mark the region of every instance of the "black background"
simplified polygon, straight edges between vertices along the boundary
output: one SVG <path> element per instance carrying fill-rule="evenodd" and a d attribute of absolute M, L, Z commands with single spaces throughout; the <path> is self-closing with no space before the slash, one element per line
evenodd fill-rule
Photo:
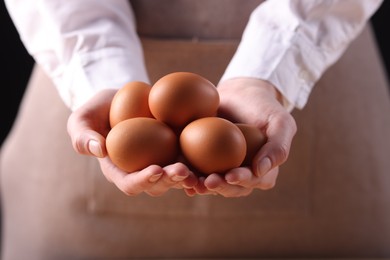
<path fill-rule="evenodd" d="M 1 101 L 1 123 L 0 146 L 11 127 L 17 111 L 34 62 L 27 52 L 21 42 L 17 32 L 10 18 L 4 5 L 4 1 L 0 1 L 0 14 L 1 56 L 0 56 L 2 65 L 0 77 Z M 390 2 L 386 0 L 371 20 L 383 60 L 384 65 L 386 66 L 388 75 L 390 75 L 390 49 L 386 46 L 390 46 L 389 39 L 385 36 L 389 31 L 386 26 L 389 24 L 389 18 Z"/>

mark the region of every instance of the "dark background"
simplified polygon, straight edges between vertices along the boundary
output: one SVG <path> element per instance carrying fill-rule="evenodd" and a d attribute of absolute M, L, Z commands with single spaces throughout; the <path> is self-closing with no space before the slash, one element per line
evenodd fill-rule
<path fill-rule="evenodd" d="M 1 121 L 0 146 L 10 129 L 18 109 L 19 104 L 33 66 L 33 60 L 26 51 L 10 18 L 4 5 L 4 1 L 0 1 L 0 16 L 1 54 L 0 58 L 3 65 L 1 69 L 0 79 L 1 93 L 1 113 L 0 117 Z M 390 48 L 386 48 L 390 45 L 389 39 L 385 36 L 389 31 L 386 27 L 390 20 L 389 15 L 390 5 L 390 1 L 384 1 L 383 5 L 371 19 L 375 33 L 377 37 L 378 46 L 383 58 L 383 62 L 387 69 L 388 75 L 390 75 Z"/>

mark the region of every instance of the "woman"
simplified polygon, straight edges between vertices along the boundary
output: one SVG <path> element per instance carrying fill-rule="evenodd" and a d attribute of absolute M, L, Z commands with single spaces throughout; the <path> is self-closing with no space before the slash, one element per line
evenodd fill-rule
<path fill-rule="evenodd" d="M 389 110 L 386 84 L 369 28 L 364 25 L 379 6 L 381 1 L 290 2 L 270 1 L 177 1 L 158 3 L 151 1 L 131 1 L 137 26 L 132 21 L 133 14 L 126 1 L 106 2 L 43 2 L 39 5 L 9 0 L 7 5 L 24 42 L 37 62 L 15 127 L 2 150 L 2 192 L 4 219 L 3 250 L 4 259 L 28 257 L 37 259 L 76 258 L 193 257 L 226 257 L 389 256 L 385 241 L 390 237 L 389 208 L 385 202 L 389 180 L 387 176 L 389 141 L 385 136 L 390 127 L 385 111 Z M 220 112 L 233 120 L 253 124 L 265 131 L 268 141 L 255 157 L 252 168 L 235 168 L 223 178 L 214 173 L 205 179 L 196 177 L 184 164 L 174 164 L 162 167 L 154 165 L 132 174 L 119 171 L 105 155 L 104 138 L 108 130 L 101 118 L 106 118 L 108 105 L 116 90 L 127 81 L 138 80 L 153 82 L 171 71 L 190 71 L 198 73 L 216 83 L 221 99 Z M 192 196 L 197 194 L 218 194 L 222 196 Z M 76 153 L 98 156 L 99 163 L 91 156 L 82 156 Z"/>

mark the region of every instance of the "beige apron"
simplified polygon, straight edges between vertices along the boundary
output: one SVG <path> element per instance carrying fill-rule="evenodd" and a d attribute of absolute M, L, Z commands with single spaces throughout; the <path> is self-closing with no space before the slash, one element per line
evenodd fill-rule
<path fill-rule="evenodd" d="M 2 253 L 4 259 L 103 259 L 155 257 L 165 258 L 258 257 L 355 257 L 390 257 L 390 115 L 390 105 L 387 85 L 371 30 L 367 27 L 336 65 L 329 69 L 314 89 L 307 106 L 301 111 L 292 112 L 298 124 L 298 132 L 294 140 L 289 160 L 282 166 L 276 187 L 268 191 L 256 191 L 248 197 L 228 199 L 216 196 L 185 197 L 182 191 L 173 190 L 162 197 L 155 198 L 145 195 L 127 197 L 105 180 L 95 159 L 74 153 L 66 130 L 66 120 L 70 113 L 61 100 L 52 83 L 39 67 L 35 67 L 13 129 L 3 147 L 0 167 L 3 222 Z M 172 0 L 170 5 L 154 5 L 157 1 L 132 1 L 142 37 L 148 69 L 152 82 L 171 71 L 191 71 L 201 74 L 216 83 L 233 54 L 251 9 L 261 1 L 190 1 L 185 2 Z M 156 9 L 173 15 L 159 17 Z M 216 15 L 226 12 L 225 21 Z M 181 14 L 179 22 L 175 20 L 175 14 Z M 226 22 L 230 28 L 217 24 Z"/>

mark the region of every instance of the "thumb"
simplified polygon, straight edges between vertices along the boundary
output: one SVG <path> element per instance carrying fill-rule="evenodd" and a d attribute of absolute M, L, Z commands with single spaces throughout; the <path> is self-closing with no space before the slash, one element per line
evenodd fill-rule
<path fill-rule="evenodd" d="M 293 138 L 297 130 L 297 127 L 295 121 L 292 116 L 288 113 L 284 113 L 279 115 L 275 115 L 268 123 L 268 125 L 266 129 L 267 143 L 262 147 L 253 160 L 254 164 L 255 174 L 258 176 L 263 176 L 272 169 L 280 165 L 286 161 L 288 157 L 292 141 Z"/>
<path fill-rule="evenodd" d="M 107 154 L 105 143 L 105 137 L 109 131 L 109 112 L 111 101 L 116 92 L 116 89 L 107 89 L 99 92 L 95 95 L 82 106 L 70 114 L 67 123 L 67 130 L 72 142 L 72 146 L 77 153 L 94 156 L 101 158 L 105 157 Z"/>
<path fill-rule="evenodd" d="M 89 155 L 101 158 L 105 157 L 107 153 L 106 150 L 105 143 L 105 139 L 103 136 L 96 132 L 92 130 L 86 130 L 78 134 L 72 136 L 71 134 L 72 143 L 74 150 L 80 154 Z"/>
<path fill-rule="evenodd" d="M 76 152 L 80 154 L 89 155 L 101 158 L 105 157 L 107 153 L 105 143 L 105 138 L 100 134 L 92 129 L 89 124 L 77 115 L 77 113 L 73 113 L 69 118 L 67 124 L 67 130 L 71 140 L 73 148 Z"/>

